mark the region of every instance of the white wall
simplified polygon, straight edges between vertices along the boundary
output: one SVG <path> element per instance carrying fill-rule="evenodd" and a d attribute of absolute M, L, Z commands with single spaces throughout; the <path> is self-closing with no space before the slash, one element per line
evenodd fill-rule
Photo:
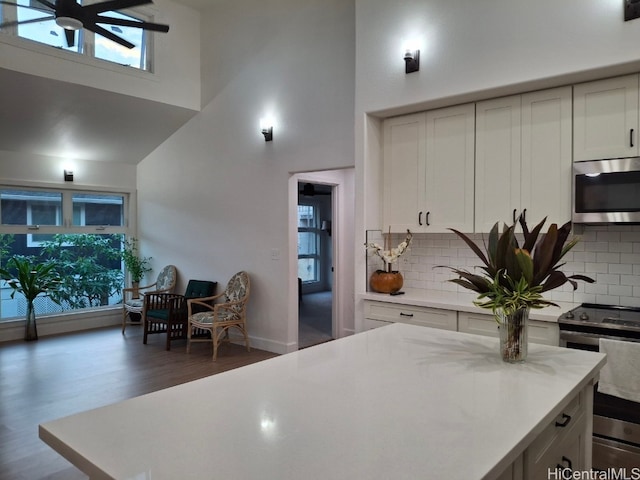
<path fill-rule="evenodd" d="M 195 10 L 167 0 L 156 0 L 153 5 L 143 8 L 154 16 L 155 23 L 169 24 L 170 29 L 166 34 L 158 33 L 154 35 L 155 42 L 156 60 L 153 74 L 125 67 L 121 67 L 35 43 L 0 34 L 0 67 L 25 73 L 78 84 L 197 110 L 200 108 L 200 70 L 199 15 Z"/>
<path fill-rule="evenodd" d="M 438 107 L 632 72 L 640 70 L 640 50 L 628 47 L 640 39 L 640 20 L 623 22 L 623 2 L 616 0 L 542 0 L 534 2 L 519 0 L 456 0 L 410 0 L 399 2 L 380 0 L 356 0 L 356 64 L 355 151 L 358 195 L 356 201 L 356 245 L 364 243 L 366 229 L 381 229 L 380 193 L 381 189 L 380 165 L 381 143 L 378 117 Z M 420 72 L 404 74 L 403 54 L 406 40 L 416 37 L 421 53 Z M 366 291 L 366 256 L 356 255 L 356 293 Z M 361 305 L 356 305 L 356 311 L 361 313 Z"/>
<path fill-rule="evenodd" d="M 179 290 L 192 278 L 217 280 L 223 289 L 230 275 L 245 268 L 253 278 L 249 313 L 249 332 L 254 346 L 278 352 L 285 352 L 298 342 L 290 323 L 289 303 L 296 302 L 297 284 L 289 285 L 289 237 L 290 173 L 353 166 L 354 50 L 354 7 L 352 2 L 343 0 L 222 0 L 202 17 L 202 66 L 203 98 L 211 99 L 200 113 L 138 165 L 139 234 L 144 254 L 154 256 L 154 262 L 175 264 L 179 270 Z M 274 141 L 266 143 L 259 129 L 259 119 L 266 114 L 275 117 Z M 279 259 L 271 259 L 275 250 Z"/>

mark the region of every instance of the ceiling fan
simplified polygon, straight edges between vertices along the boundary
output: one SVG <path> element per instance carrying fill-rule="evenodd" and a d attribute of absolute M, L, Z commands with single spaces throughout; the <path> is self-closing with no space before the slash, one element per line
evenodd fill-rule
<path fill-rule="evenodd" d="M 316 191 L 314 184 L 310 183 L 305 183 L 303 186 L 302 190 L 298 192 L 304 196 L 326 195 L 331 195 L 331 191 Z"/>
<path fill-rule="evenodd" d="M 39 18 L 20 21 L 11 21 L 0 24 L 0 29 L 7 27 L 53 19 L 57 25 L 64 29 L 67 45 L 72 48 L 75 43 L 75 31 L 84 28 L 91 31 L 130 49 L 135 45 L 97 24 L 131 27 L 166 33 L 169 29 L 168 25 L 133 20 L 123 19 L 100 15 L 101 13 L 134 7 L 153 3 L 152 0 L 110 0 L 81 6 L 76 0 L 34 0 L 29 6 L 23 5 L 18 6 L 40 11 L 49 15 Z M 5 4 L 15 6 L 16 3 L 0 0 L 0 4 Z M 35 2 L 41 4 L 42 8 L 33 6 Z"/>

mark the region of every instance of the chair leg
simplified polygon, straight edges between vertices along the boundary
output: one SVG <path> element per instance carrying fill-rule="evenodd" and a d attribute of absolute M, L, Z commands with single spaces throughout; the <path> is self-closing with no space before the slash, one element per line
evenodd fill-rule
<path fill-rule="evenodd" d="M 122 326 L 122 334 L 126 333 L 125 332 L 126 325 L 127 311 L 124 307 L 123 309 L 123 313 Z"/>
<path fill-rule="evenodd" d="M 190 323 L 188 323 L 187 326 L 187 343 L 186 352 L 189 353 L 190 353 L 191 342 L 192 334 L 192 327 Z"/>
<path fill-rule="evenodd" d="M 217 361 L 217 353 L 219 341 L 219 333 L 218 329 L 214 326 L 212 330 L 213 351 L 213 361 Z"/>

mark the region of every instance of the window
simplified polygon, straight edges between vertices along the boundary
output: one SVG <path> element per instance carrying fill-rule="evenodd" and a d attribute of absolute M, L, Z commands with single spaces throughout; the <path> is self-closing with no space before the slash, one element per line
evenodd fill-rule
<path fill-rule="evenodd" d="M 57 25 L 53 17 L 54 13 L 44 5 L 35 0 L 17 0 L 16 5 L 1 3 L 0 8 L 0 23 L 11 21 L 31 21 L 28 23 L 7 27 L 1 30 L 4 33 L 54 47 L 63 50 L 100 59 L 113 63 L 144 70 L 152 70 L 148 57 L 149 43 L 149 33 L 139 28 L 103 24 L 99 25 L 136 46 L 130 50 L 102 36 L 85 29 L 81 29 L 75 32 L 75 42 L 73 47 L 68 47 L 65 35 L 65 30 Z M 135 16 L 118 11 L 102 12 L 101 15 L 121 19 L 136 21 L 149 21 L 153 19 L 138 14 Z M 44 20 L 35 21 L 40 18 Z"/>
<path fill-rule="evenodd" d="M 37 314 L 42 315 L 86 308 L 115 305 L 120 303 L 124 274 L 120 253 L 127 233 L 127 219 L 128 195 L 122 194 L 102 193 L 98 192 L 54 191 L 47 189 L 6 188 L 0 188 L 0 263 L 5 267 L 7 259 L 15 255 L 29 256 L 42 260 L 55 260 L 63 280 L 60 291 L 57 296 L 58 304 L 48 297 L 38 297 L 35 305 Z M 11 298 L 11 290 L 3 281 L 0 285 L 0 321 L 25 315 L 26 303 L 23 296 L 18 294 Z"/>
<path fill-rule="evenodd" d="M 320 281 L 319 273 L 320 257 L 320 236 L 318 206 L 314 204 L 309 203 L 298 205 L 298 276 L 302 281 L 307 283 Z"/>

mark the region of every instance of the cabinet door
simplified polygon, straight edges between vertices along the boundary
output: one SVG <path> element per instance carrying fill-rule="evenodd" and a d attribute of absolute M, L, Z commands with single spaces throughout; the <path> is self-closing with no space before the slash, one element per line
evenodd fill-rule
<path fill-rule="evenodd" d="M 520 163 L 521 155 L 520 134 L 521 128 L 520 95 L 480 102 L 476 104 L 476 181 L 475 232 L 488 232 L 497 221 L 511 224 L 520 211 Z"/>
<path fill-rule="evenodd" d="M 475 128 L 475 104 L 464 105 L 427 112 L 426 117 L 426 175 L 423 205 L 425 213 L 423 220 L 428 232 L 448 232 L 447 228 L 454 228 L 466 232 L 473 232 L 474 224 L 474 150 Z"/>
<path fill-rule="evenodd" d="M 638 155 L 638 87 L 638 75 L 626 76 L 581 84 L 574 86 L 574 161 L 634 156 Z"/>
<path fill-rule="evenodd" d="M 571 131 L 572 100 L 571 87 L 564 87 L 522 95 L 522 148 L 521 171 L 521 208 L 531 228 L 545 217 L 548 217 L 546 225 L 553 223 L 561 225 L 571 219 L 572 136 Z"/>
<path fill-rule="evenodd" d="M 387 231 L 390 226 L 392 232 L 404 232 L 408 229 L 414 232 L 418 230 L 418 218 L 420 197 L 418 193 L 424 191 L 425 121 L 425 113 L 387 119 L 384 124 L 383 195 L 383 230 Z"/>

